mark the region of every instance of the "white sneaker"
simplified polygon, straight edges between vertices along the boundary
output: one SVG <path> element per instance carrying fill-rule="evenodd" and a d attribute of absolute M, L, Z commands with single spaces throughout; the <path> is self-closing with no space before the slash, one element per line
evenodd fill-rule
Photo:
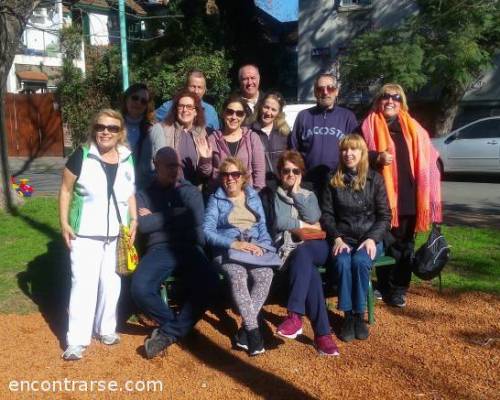
<path fill-rule="evenodd" d="M 78 360 L 82 358 L 83 357 L 83 353 L 86 349 L 85 346 L 79 345 L 69 345 L 66 349 L 62 356 L 63 359 L 68 361 L 73 360 Z"/>
<path fill-rule="evenodd" d="M 119 343 L 120 341 L 120 337 L 115 333 L 112 334 L 100 336 L 100 342 L 106 345 L 114 345 Z"/>

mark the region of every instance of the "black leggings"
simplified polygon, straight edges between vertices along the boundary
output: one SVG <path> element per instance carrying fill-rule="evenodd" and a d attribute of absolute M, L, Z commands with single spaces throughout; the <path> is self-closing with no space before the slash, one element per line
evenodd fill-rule
<path fill-rule="evenodd" d="M 412 271 L 411 258 L 414 250 L 415 240 L 415 234 L 414 233 L 416 221 L 416 216 L 399 216 L 399 226 L 391 229 L 391 233 L 395 240 L 386 250 L 386 255 L 394 257 L 396 261 L 395 265 L 376 268 L 376 272 L 378 285 L 378 289 L 385 295 L 398 294 L 405 294 L 410 284 Z"/>

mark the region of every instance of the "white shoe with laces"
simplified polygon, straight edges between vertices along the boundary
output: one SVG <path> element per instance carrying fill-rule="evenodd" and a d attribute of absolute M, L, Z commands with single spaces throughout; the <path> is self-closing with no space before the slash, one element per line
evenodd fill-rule
<path fill-rule="evenodd" d="M 99 336 L 101 337 L 99 338 L 101 342 L 102 343 L 106 345 L 114 345 L 119 343 L 120 341 L 120 336 L 115 333 L 112 334 Z"/>
<path fill-rule="evenodd" d="M 66 349 L 62 356 L 63 359 L 67 361 L 75 360 L 79 360 L 83 357 L 83 353 L 86 349 L 85 346 L 79 345 L 69 345 Z"/>

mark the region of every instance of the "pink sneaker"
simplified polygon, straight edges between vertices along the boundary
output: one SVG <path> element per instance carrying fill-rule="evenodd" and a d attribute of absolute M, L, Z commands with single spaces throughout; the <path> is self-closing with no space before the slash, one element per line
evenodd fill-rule
<path fill-rule="evenodd" d="M 338 348 L 334 340 L 331 335 L 324 335 L 322 336 L 316 336 L 314 340 L 315 346 L 320 355 L 331 356 L 338 356 L 339 352 Z"/>
<path fill-rule="evenodd" d="M 302 322 L 301 317 L 297 314 L 293 312 L 289 312 L 287 317 L 279 326 L 277 330 L 277 334 L 284 337 L 291 339 L 295 339 L 297 336 L 303 332 L 302 327 Z"/>

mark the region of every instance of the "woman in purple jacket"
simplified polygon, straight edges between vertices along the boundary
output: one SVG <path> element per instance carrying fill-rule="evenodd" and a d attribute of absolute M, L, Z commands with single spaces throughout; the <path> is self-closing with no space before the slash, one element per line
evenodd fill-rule
<path fill-rule="evenodd" d="M 219 168 L 223 161 L 228 157 L 236 157 L 242 161 L 249 174 L 249 183 L 254 189 L 259 190 L 265 186 L 265 172 L 266 174 L 264 149 L 258 135 L 253 131 L 246 127 L 241 127 L 246 116 L 245 111 L 245 105 L 242 99 L 238 96 L 232 95 L 223 103 L 223 129 L 215 132 L 209 136 L 209 142 L 212 153 L 212 181 L 216 183 L 219 173 Z"/>

